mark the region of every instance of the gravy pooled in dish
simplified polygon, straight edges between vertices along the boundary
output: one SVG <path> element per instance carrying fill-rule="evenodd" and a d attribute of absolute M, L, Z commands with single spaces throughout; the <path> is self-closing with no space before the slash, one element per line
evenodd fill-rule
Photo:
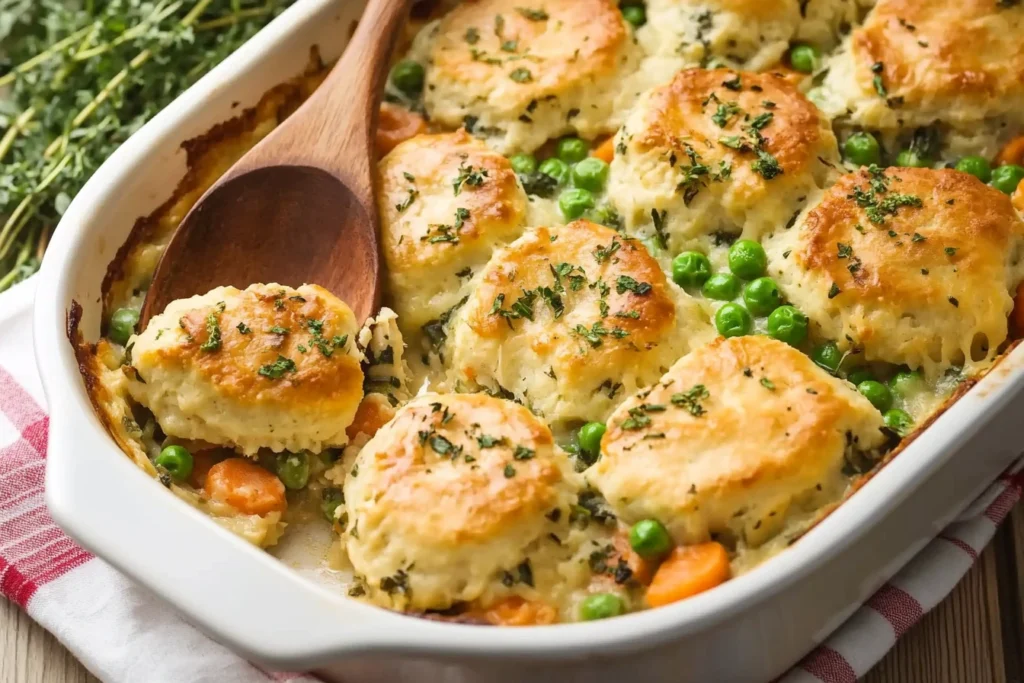
<path fill-rule="evenodd" d="M 138 223 L 103 282 L 103 338 L 74 341 L 94 406 L 120 448 L 168 490 L 235 534 L 284 558 L 318 534 L 330 548 L 315 552 L 315 571 L 354 598 L 424 618 L 519 626 L 598 619 L 678 602 L 753 569 L 795 542 L 878 471 L 1011 348 L 1021 331 L 1024 147 L 1018 6 L 993 0 L 772 1 L 608 0 L 478 0 L 438 3 L 411 20 L 388 79 L 379 140 L 378 199 L 386 277 L 385 307 L 365 323 L 317 283 L 249 283 L 173 302 L 143 329 L 136 329 L 140 304 L 168 237 L 205 188 L 306 98 L 323 76 L 323 64 L 267 93 L 255 108 L 189 145 L 191 172 L 161 210 Z M 948 49 L 968 36 L 978 53 Z"/>

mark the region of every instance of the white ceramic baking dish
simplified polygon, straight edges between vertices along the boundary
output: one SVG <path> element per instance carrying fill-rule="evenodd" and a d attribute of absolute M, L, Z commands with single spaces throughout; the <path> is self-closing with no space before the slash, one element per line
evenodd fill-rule
<path fill-rule="evenodd" d="M 268 88 L 301 72 L 315 43 L 327 59 L 337 58 L 363 3 L 343 0 L 302 0 L 132 137 L 101 168 L 72 203 L 54 235 L 40 275 L 35 314 L 35 344 L 52 418 L 45 497 L 55 520 L 80 543 L 165 599 L 215 638 L 265 665 L 295 670 L 316 669 L 329 679 L 397 681 L 609 681 L 613 680 L 762 681 L 778 676 L 818 643 L 974 498 L 1018 454 L 1024 382 L 1024 346 L 1019 347 L 856 494 L 792 547 L 751 572 L 706 593 L 668 607 L 601 622 L 513 629 L 452 624 L 407 617 L 359 603 L 305 577 L 222 529 L 172 495 L 130 462 L 110 439 L 92 410 L 65 329 L 73 299 L 85 308 L 80 328 L 88 339 L 99 336 L 100 288 L 106 268 L 138 217 L 146 215 L 167 199 L 186 169 L 181 144 L 256 102 Z"/>

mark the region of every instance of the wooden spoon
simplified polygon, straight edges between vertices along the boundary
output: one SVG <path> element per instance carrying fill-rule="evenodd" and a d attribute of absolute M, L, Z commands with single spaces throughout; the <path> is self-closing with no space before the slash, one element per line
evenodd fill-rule
<path fill-rule="evenodd" d="M 294 287 L 306 283 L 319 284 L 348 303 L 360 324 L 376 312 L 380 302 L 381 276 L 377 235 L 378 222 L 372 170 L 375 157 L 373 137 L 387 64 L 408 0 L 370 0 L 346 51 L 314 94 L 274 131 L 238 161 L 198 201 L 172 236 L 157 266 L 140 315 L 140 330 L 171 301 L 206 292 L 222 284 L 244 288 L 254 283 L 274 282 Z"/>

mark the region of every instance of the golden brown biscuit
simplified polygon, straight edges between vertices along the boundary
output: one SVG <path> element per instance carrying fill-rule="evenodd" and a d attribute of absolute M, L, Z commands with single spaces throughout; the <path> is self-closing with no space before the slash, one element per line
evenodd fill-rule
<path fill-rule="evenodd" d="M 659 265 L 642 244 L 589 221 L 579 220 L 562 227 L 538 227 L 496 254 L 481 273 L 471 298 L 459 311 L 452 350 L 451 380 L 468 388 L 481 387 L 493 393 L 509 392 L 550 421 L 601 419 L 627 394 L 653 382 L 684 352 L 712 334 L 704 310 L 666 278 Z"/>
<path fill-rule="evenodd" d="M 345 481 L 346 547 L 356 573 L 361 576 L 371 599 L 386 605 L 413 610 L 444 609 L 458 602 L 478 601 L 487 604 L 512 593 L 532 598 L 560 581 L 555 567 L 565 550 L 559 540 L 567 538 L 570 507 L 576 500 L 578 482 L 566 455 L 554 445 L 551 431 L 525 408 L 509 401 L 478 394 L 426 394 L 411 401 L 364 446 Z"/>
<path fill-rule="evenodd" d="M 614 103 L 623 78 L 636 68 L 640 56 L 631 31 L 613 0 L 547 0 L 534 4 L 505 0 L 479 0 L 460 4 L 438 23 L 424 28 L 429 45 L 424 100 L 430 118 L 444 126 L 457 127 L 470 120 L 473 133 L 487 138 L 491 145 L 503 152 L 534 150 L 550 138 L 575 131 L 588 138 L 613 131 L 620 121 Z"/>
<path fill-rule="evenodd" d="M 881 170 L 874 169 L 844 176 L 789 228 L 777 231 L 765 244 L 769 257 L 769 273 L 776 277 L 785 296 L 809 317 L 817 335 L 834 340 L 845 350 L 862 349 L 866 359 L 925 368 L 931 375 L 965 363 L 969 367 L 991 360 L 1007 335 L 1007 316 L 1012 308 L 1012 293 L 1021 278 L 1021 240 L 1024 228 L 1006 195 L 959 171 L 906 168 Z"/>
<path fill-rule="evenodd" d="M 598 461 L 584 476 L 601 491 L 622 522 L 632 523 L 653 517 L 666 525 L 677 543 L 694 544 L 714 537 L 756 547 L 780 530 L 792 513 L 836 499 L 845 488 L 844 465 L 873 461 L 884 441 L 881 414 L 848 384 L 818 368 L 805 354 L 781 342 L 759 335 L 716 340 L 680 359 L 656 386 L 625 401 L 610 418 Z"/>
<path fill-rule="evenodd" d="M 382 247 L 388 267 L 389 284 L 401 326 L 408 335 L 417 335 L 425 323 L 438 320 L 466 295 L 465 287 L 473 275 L 490 257 L 494 249 L 518 237 L 526 221 L 527 199 L 507 159 L 461 130 L 454 133 L 419 136 L 400 145 L 380 162 L 378 204 L 381 217 Z"/>
<path fill-rule="evenodd" d="M 275 451 L 308 449 L 314 452 L 346 442 L 345 428 L 351 423 L 363 394 L 362 355 L 356 347 L 357 324 L 349 306 L 316 284 L 294 289 L 274 284 L 258 284 L 241 291 L 232 287 L 218 287 L 207 294 L 171 302 L 163 313 L 153 317 L 144 332 L 131 338 L 131 365 L 125 367 L 132 397 L 152 411 L 165 434 L 236 448 L 249 455 L 264 447 Z"/>
<path fill-rule="evenodd" d="M 813 0 L 802 2 L 798 0 L 649 0 L 646 4 L 647 22 L 637 33 L 642 45 L 649 54 L 677 57 L 689 65 L 727 64 L 756 71 L 771 67 L 779 63 L 791 42 L 810 42 L 822 50 L 835 45 L 842 30 L 856 19 L 857 11 L 855 0 Z"/>
<path fill-rule="evenodd" d="M 678 73 L 672 81 L 645 94 L 618 135 L 615 157 L 611 166 L 609 194 L 633 231 L 651 238 L 663 234 L 671 253 L 690 246 L 706 246 L 714 233 L 741 233 L 751 239 L 789 221 L 812 190 L 825 187 L 834 176 L 833 164 L 838 164 L 838 150 L 830 125 L 817 108 L 779 74 L 758 74 L 725 70 L 688 69 Z"/>
<path fill-rule="evenodd" d="M 976 125 L 985 120 L 1003 117 L 1018 124 L 1024 120 L 1024 43 L 1019 39 L 1024 29 L 1024 6 L 992 0 L 880 0 L 862 25 L 851 36 L 831 66 L 822 95 L 822 104 L 831 116 L 843 116 L 859 126 L 892 130 L 927 125 L 937 121 L 950 123 L 972 136 L 977 134 Z M 999 131 L 998 123 L 991 124 L 993 134 Z"/>

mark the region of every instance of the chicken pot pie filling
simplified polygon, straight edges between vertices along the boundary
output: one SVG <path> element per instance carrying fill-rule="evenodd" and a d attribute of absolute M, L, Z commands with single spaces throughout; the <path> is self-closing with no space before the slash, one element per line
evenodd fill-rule
<path fill-rule="evenodd" d="M 385 94 L 377 171 L 386 306 L 368 321 L 357 321 L 345 301 L 312 283 L 249 283 L 175 301 L 138 330 L 138 310 L 169 234 L 211 183 L 310 94 L 325 72 L 316 59 L 306 74 L 267 93 L 255 108 L 188 145 L 190 173 L 166 205 L 139 221 L 104 281 L 102 338 L 90 344 L 71 331 L 82 372 L 97 411 L 122 451 L 172 493 L 246 540 L 281 556 L 310 532 L 331 538 L 315 569 L 352 597 L 424 618 L 494 625 L 532 625 L 598 619 L 677 602 L 727 581 L 781 552 L 856 490 L 1003 355 L 1024 328 L 1021 300 L 1024 133 L 1019 117 L 1019 6 L 988 0 L 938 4 L 907 0 L 800 2 L 545 0 L 527 6 L 503 0 L 474 0 L 419 11 L 393 63 Z M 976 36 L 982 52 L 954 57 L 942 45 L 962 34 Z"/>

